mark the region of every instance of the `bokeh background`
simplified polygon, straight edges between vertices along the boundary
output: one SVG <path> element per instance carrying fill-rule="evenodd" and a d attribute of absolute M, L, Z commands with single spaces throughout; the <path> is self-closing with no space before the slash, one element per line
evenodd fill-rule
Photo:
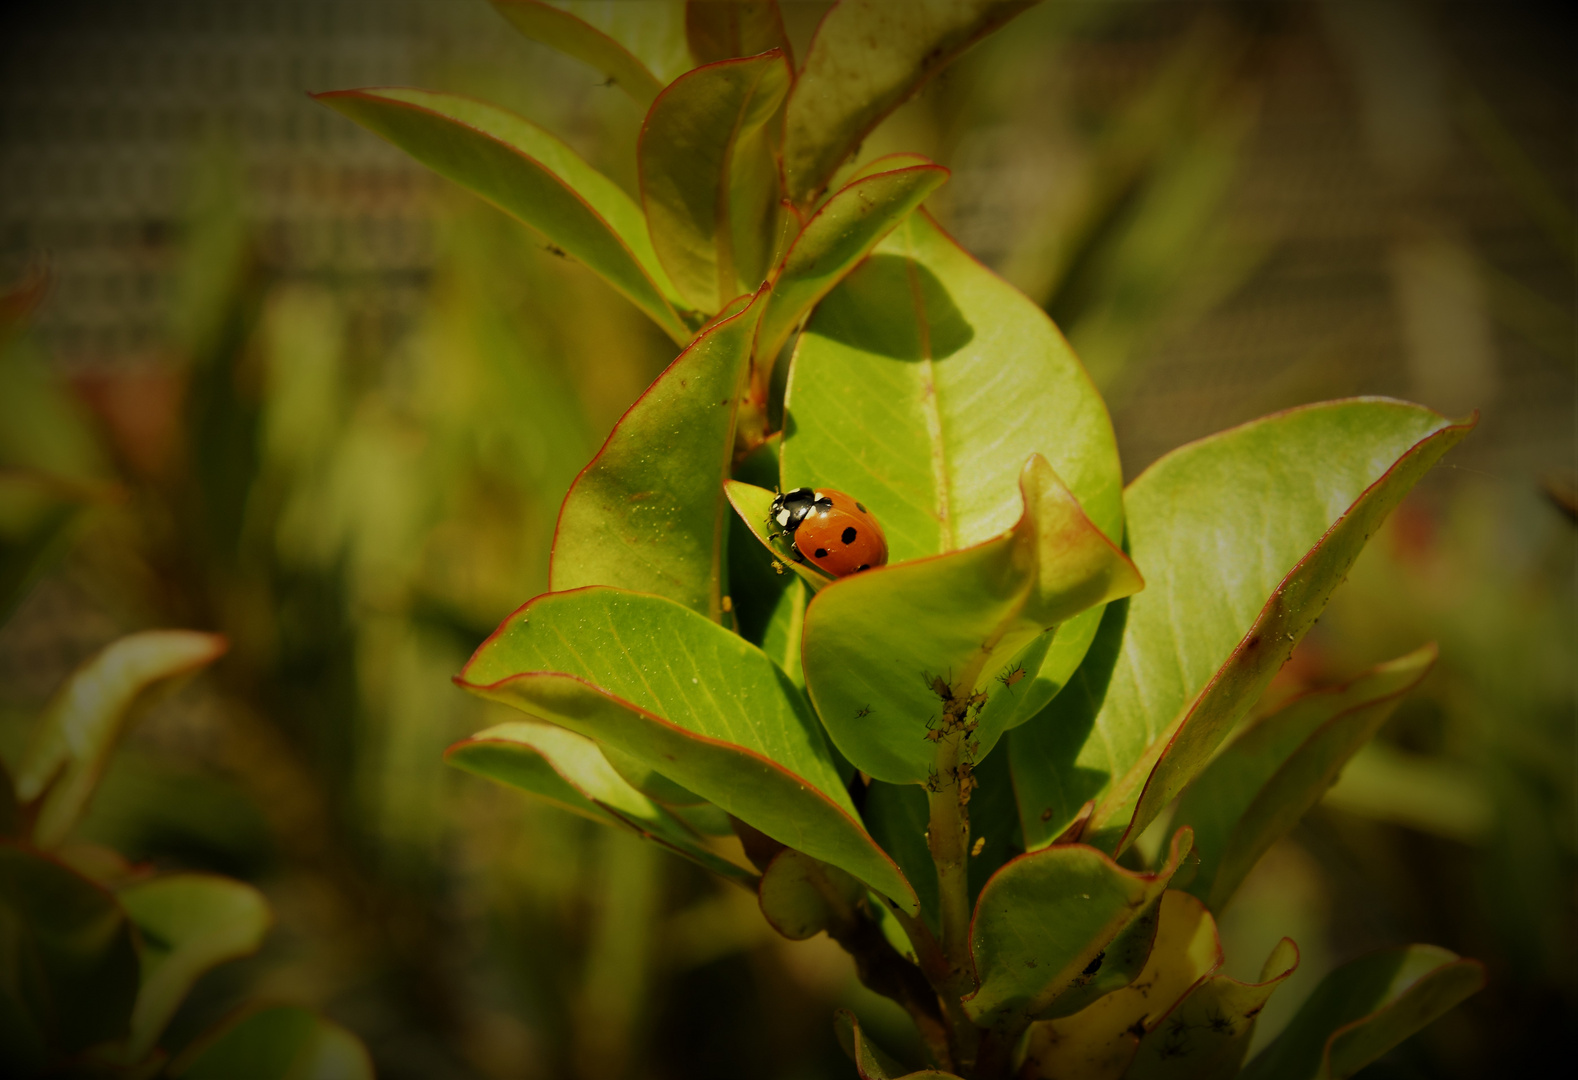
<path fill-rule="evenodd" d="M 444 746 L 500 718 L 447 681 L 495 622 L 545 586 L 553 520 L 564 491 L 623 410 L 675 351 L 631 306 L 531 234 L 306 98 L 306 90 L 417 84 L 497 99 L 555 132 L 632 189 L 638 108 L 589 69 L 516 36 L 482 0 L 58 0 L 7 10 L 0 38 L 0 284 L 46 289 L 28 325 L 0 342 L 0 749 L 12 761 L 47 698 L 76 664 L 121 633 L 157 625 L 222 630 L 234 644 L 228 657 L 138 722 L 113 764 L 84 831 L 144 861 L 237 874 L 266 890 L 278 920 L 262 953 L 206 977 L 171 1030 L 175 1046 L 248 996 L 312 1003 L 365 1038 L 384 1078 L 811 1078 L 849 1075 L 828 1023 L 831 1006 L 854 1005 L 879 1032 L 895 1023 L 826 938 L 794 945 L 772 937 L 748 896 L 645 844 L 445 768 Z M 1330 966 L 1377 944 L 1431 940 L 1488 962 L 1489 989 L 1363 1074 L 1366 1078 L 1513 1075 L 1538 1064 L 1578 1014 L 1575 938 L 1575 17 L 1562 3 L 1052 1 L 964 57 L 867 139 L 861 156 L 917 149 L 954 170 L 929 207 L 981 259 L 1047 306 L 1109 399 L 1130 477 L 1176 445 L 1286 405 L 1350 394 L 1393 394 L 1484 419 L 1374 542 L 1272 694 L 1334 682 L 1433 639 L 1442 662 L 1303 825 L 1265 859 L 1224 919 L 1229 972 L 1252 972 L 1277 936 L 1295 936 L 1305 961 L 1260 1024 L 1263 1041 Z M 619 3 L 652 66 L 672 77 L 684 49 L 657 0 Z M 789 2 L 785 14 L 801 56 L 824 4 Z"/>

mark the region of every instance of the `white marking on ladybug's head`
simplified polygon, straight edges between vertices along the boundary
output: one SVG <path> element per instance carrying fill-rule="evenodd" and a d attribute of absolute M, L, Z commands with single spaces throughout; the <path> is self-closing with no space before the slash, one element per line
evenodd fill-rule
<path fill-rule="evenodd" d="M 787 527 L 791 517 L 791 512 L 786 509 L 779 511 L 776 520 L 780 527 Z"/>

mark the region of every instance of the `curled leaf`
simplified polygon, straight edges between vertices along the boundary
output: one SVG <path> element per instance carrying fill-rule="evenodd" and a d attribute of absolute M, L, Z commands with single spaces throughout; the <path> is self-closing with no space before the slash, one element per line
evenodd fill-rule
<path fill-rule="evenodd" d="M 1143 585 L 1133 565 L 1091 520 L 1043 457 L 1033 455 L 1019 478 L 1024 508 L 1017 523 L 1000 536 L 968 548 L 852 575 L 821 590 L 807 609 L 802 649 L 808 690 L 834 742 L 849 760 L 873 777 L 892 783 L 924 782 L 936 755 L 929 735 L 945 714 L 971 718 L 980 756 L 988 752 L 1017 713 L 1015 695 L 1006 681 L 1015 657 L 1035 639 L 1084 611 L 1135 591 Z"/>
<path fill-rule="evenodd" d="M 647 66 L 614 38 L 568 11 L 540 0 L 491 0 L 495 9 L 527 38 L 549 45 L 597 69 L 644 107 L 649 106 L 662 89 L 662 83 Z"/>
<path fill-rule="evenodd" d="M 595 742 L 574 732 L 550 724 L 514 722 L 494 726 L 450 747 L 445 756 L 450 765 L 527 793 L 586 818 L 631 829 L 714 872 L 742 881 L 755 881 L 755 873 L 724 858 L 703 844 L 699 836 L 662 806 L 631 785 L 609 763 Z"/>
<path fill-rule="evenodd" d="M 565 727 L 632 757 L 778 841 L 841 868 L 913 912 L 919 905 L 896 865 L 860 825 L 835 760 L 802 695 L 756 646 L 679 604 L 659 597 L 601 587 L 541 596 L 513 615 L 481 646 L 456 681 L 466 689 Z"/>
<path fill-rule="evenodd" d="M 158 630 L 133 633 L 111 644 L 77 670 L 51 702 L 37 728 L 16 776 L 16 796 L 24 804 L 37 804 L 32 843 L 41 848 L 54 848 L 64 841 L 92 795 L 127 716 L 142 695 L 160 682 L 194 671 L 217 659 L 228 647 L 226 640 L 218 635 L 182 630 Z"/>

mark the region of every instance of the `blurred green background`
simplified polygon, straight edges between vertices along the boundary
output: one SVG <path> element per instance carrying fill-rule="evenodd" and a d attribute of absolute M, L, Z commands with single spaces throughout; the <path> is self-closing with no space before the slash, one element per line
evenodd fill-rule
<path fill-rule="evenodd" d="M 848 960 L 825 938 L 794 945 L 771 936 L 749 896 L 656 849 L 445 768 L 444 746 L 501 718 L 447 681 L 496 621 L 544 588 L 555 513 L 569 482 L 675 348 L 632 307 L 531 234 L 305 98 L 303 91 L 407 83 L 489 96 L 551 129 L 632 189 L 638 108 L 586 68 L 516 36 L 481 0 L 65 0 L 7 13 L 0 41 L 0 283 L 48 282 L 29 319 L 20 294 L 0 316 L 0 752 L 12 762 L 45 700 L 76 664 L 122 633 L 155 625 L 221 630 L 232 653 L 131 731 L 93 807 L 85 835 L 162 866 L 218 869 L 264 888 L 278 921 L 261 955 L 208 976 L 171 1029 L 176 1046 L 249 995 L 314 1004 L 365 1038 L 385 1078 L 849 1076 L 830 1029 L 830 1007 L 851 1004 L 879 1031 L 900 1021 L 857 987 Z M 979 257 L 1048 307 L 1109 398 L 1129 477 L 1175 445 L 1283 406 L 1354 393 L 1393 393 L 1453 414 L 1481 409 L 1482 427 L 1393 517 L 1272 693 L 1334 682 L 1432 639 L 1442 663 L 1308 820 L 1266 858 L 1223 921 L 1230 973 L 1245 974 L 1284 932 L 1298 939 L 1305 962 L 1256 1031 L 1265 1040 L 1329 967 L 1379 943 L 1432 940 L 1489 963 L 1489 989 L 1363 1074 L 1367 1077 L 1506 1076 L 1536 1065 L 1578 1012 L 1575 868 L 1575 82 L 1572 10 L 1557 4 L 1124 1 L 1044 4 L 962 59 L 868 138 L 860 156 L 916 149 L 954 170 L 929 207 Z M 645 55 L 671 78 L 677 46 L 663 3 L 626 0 Z M 824 3 L 787 3 L 786 20 L 801 56 Z"/>

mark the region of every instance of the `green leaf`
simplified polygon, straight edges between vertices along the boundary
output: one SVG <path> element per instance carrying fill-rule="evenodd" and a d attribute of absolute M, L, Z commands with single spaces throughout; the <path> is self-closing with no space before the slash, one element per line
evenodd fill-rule
<path fill-rule="evenodd" d="M 527 38 L 549 45 L 595 68 L 623 89 L 644 108 L 649 107 L 662 89 L 662 82 L 643 62 L 612 37 L 574 15 L 551 4 L 534 0 L 491 0 L 495 9 Z"/>
<path fill-rule="evenodd" d="M 1399 701 L 1425 677 L 1438 655 L 1435 646 L 1430 646 L 1378 667 L 1343 687 L 1307 693 L 1247 729 L 1220 752 L 1183 793 L 1172 823 L 1193 827 L 1202 863 L 1187 889 L 1219 913 L 1261 856 L 1321 799 L 1352 755 L 1371 739 Z"/>
<path fill-rule="evenodd" d="M 753 883 L 758 875 L 709 850 L 695 833 L 663 807 L 626 781 L 610 764 L 594 741 L 563 728 L 541 723 L 513 722 L 495 726 L 450 747 L 444 757 L 455 767 L 525 792 L 591 820 L 631 829 L 721 875 Z"/>
<path fill-rule="evenodd" d="M 1485 985 L 1484 965 L 1433 945 L 1412 945 L 1375 952 L 1346 964 L 1326 976 L 1280 1035 L 1246 1067 L 1240 1076 L 1245 1080 L 1337 1080 L 1355 1073 Z"/>
<path fill-rule="evenodd" d="M 293 1006 L 275 1006 L 248 1011 L 230 1021 L 186 1051 L 172 1064 L 169 1075 L 187 1080 L 374 1080 L 373 1066 L 364 1046 L 354 1034 L 307 1009 Z"/>
<path fill-rule="evenodd" d="M 1064 339 L 1042 310 L 962 251 L 923 211 L 911 214 L 818 305 L 797 345 L 787 395 L 781 482 L 785 490 L 802 485 L 847 491 L 871 509 L 884 528 L 893 562 L 920 558 L 989 541 L 1013 526 L 1023 507 L 1017 481 L 1030 455 L 1042 454 L 1101 531 L 1116 543 L 1123 533 L 1122 478 L 1116 445 L 1105 406 Z M 1079 664 L 1101 618 L 1094 609 L 1065 624 L 1015 689 L 1015 716 L 1004 721 L 1007 728 L 1035 714 L 1059 689 Z"/>
<path fill-rule="evenodd" d="M 1024 510 L 1018 523 L 1000 536 L 970 548 L 852 575 L 823 589 L 807 608 L 802 650 L 808 691 L 831 737 L 845 757 L 871 776 L 892 783 L 925 782 L 935 759 L 935 745 L 927 736 L 948 700 L 984 694 L 974 738 L 984 756 L 1015 717 L 1019 700 L 996 682 L 1012 669 L 1012 660 L 1035 639 L 1086 609 L 1132 593 L 1143 585 L 1132 564 L 1089 518 L 1039 453 L 1026 462 L 1020 481 Z M 951 688 L 945 698 L 934 687 L 933 676 L 941 676 Z"/>
<path fill-rule="evenodd" d="M 1014 774 L 1030 847 L 1057 836 L 1087 798 L 1098 802 L 1085 838 L 1105 850 L 1121 851 L 1205 764 L 1214 748 L 1251 707 L 1322 608 L 1369 536 L 1408 490 L 1473 424 L 1450 422 L 1422 407 L 1385 399 L 1354 399 L 1287 410 L 1182 447 L 1151 466 L 1127 489 L 1128 551 L 1148 582 L 1145 592 L 1107 610 L 1098 643 L 1068 688 L 1042 714 L 1016 732 Z"/>
<path fill-rule="evenodd" d="M 830 749 L 803 696 L 756 646 L 692 611 L 663 598 L 601 587 L 541 596 L 513 615 L 480 647 L 457 680 L 464 687 L 575 731 L 642 761 L 670 779 L 778 841 L 846 870 L 913 912 L 919 905 L 899 870 L 859 824 Z"/>
<path fill-rule="evenodd" d="M 1172 1008 L 1201 980 L 1221 966 L 1222 955 L 1214 920 L 1198 899 L 1170 889 L 1163 894 L 1154 946 L 1142 972 L 1131 984 L 1101 998 L 1072 1016 L 1031 1025 L 1023 1076 L 1049 1079 L 1078 1076 L 1081 1080 L 1117 1080 L 1125 1075 L 1144 1035 L 1157 1029 Z"/>
<path fill-rule="evenodd" d="M 69 1054 L 126 1035 L 138 987 L 138 962 L 130 924 L 108 891 L 50 858 L 8 842 L 0 842 L 0 1000 L 0 1012 L 8 1038 L 0 1048 L 0 1064 L 25 1066 L 48 1050 Z"/>
<path fill-rule="evenodd" d="M 939 889 L 936 868 L 927 843 L 926 833 L 929 826 L 929 807 L 925 790 L 914 784 L 890 784 L 874 779 L 867 789 L 862 812 L 862 816 L 872 836 L 897 863 L 917 893 L 924 918 L 934 934 L 939 932 Z"/>
<path fill-rule="evenodd" d="M 793 69 L 793 53 L 776 0 L 687 0 L 685 7 L 686 36 L 692 55 L 699 64 L 706 64 L 731 58 L 756 56 L 773 49 L 780 50 Z"/>
<path fill-rule="evenodd" d="M 1032 4 L 1018 0 L 915 0 L 901 5 L 881 0 L 842 0 L 825 15 L 810 45 L 804 66 L 787 106 L 782 165 L 788 194 L 797 204 L 808 205 L 820 195 L 837 169 L 879 121 L 970 45 Z"/>
<path fill-rule="evenodd" d="M 1174 835 L 1167 864 L 1153 874 L 1125 870 L 1100 851 L 1081 845 L 1057 845 L 1010 860 L 983 888 L 972 920 L 970 946 L 980 988 L 963 1002 L 971 1020 L 984 1027 L 1032 1018 L 1050 1008 L 1059 996 L 1078 987 L 1098 971 L 1104 949 L 1162 893 L 1190 845 L 1187 829 Z"/>
<path fill-rule="evenodd" d="M 1092 962 L 1093 972 L 1088 966 L 1067 990 L 1057 996 L 1041 1015 L 1043 1019 L 1057 1019 L 1080 1012 L 1100 998 L 1132 984 L 1148 962 L 1153 948 L 1160 919 L 1163 892 L 1158 890 L 1153 897 L 1105 947 Z"/>
<path fill-rule="evenodd" d="M 714 620 L 721 620 L 726 507 L 722 487 L 733 459 L 735 419 L 748 372 L 762 294 L 748 308 L 711 326 L 665 370 L 619 421 L 600 451 L 575 481 L 561 508 L 550 572 L 551 587 L 559 592 L 591 585 L 605 585 L 664 595 Z"/>
<path fill-rule="evenodd" d="M 1283 937 L 1264 964 L 1259 982 L 1249 984 L 1217 974 L 1203 980 L 1168 1014 L 1166 1020 L 1145 1034 L 1124 1080 L 1230 1080 L 1237 1075 L 1251 1041 L 1257 1017 L 1273 993 L 1296 969 L 1300 955 L 1292 940 Z"/>
<path fill-rule="evenodd" d="M 562 142 L 526 120 L 496 106 L 457 95 L 406 88 L 377 88 L 317 94 L 316 99 L 398 146 L 419 161 L 470 190 L 542 234 L 552 244 L 596 272 L 656 321 L 679 344 L 689 340 L 692 331 L 675 309 L 683 305 L 657 259 L 640 209 L 619 187 L 592 168 Z"/>
<path fill-rule="evenodd" d="M 758 888 L 759 905 L 766 920 L 778 933 L 791 940 L 805 940 L 832 927 L 851 922 L 853 909 L 865 892 L 864 887 L 847 873 L 791 848 L 785 848 L 775 856 L 762 875 Z"/>
<path fill-rule="evenodd" d="M 141 985 L 131 1017 L 131 1032 L 124 1059 L 131 1065 L 142 1061 L 153 1051 L 161 1034 L 198 978 L 217 964 L 256 952 L 271 922 L 269 907 L 260 892 L 248 885 L 212 874 L 186 873 L 163 876 L 120 889 L 117 899 L 140 933 Z"/>
<path fill-rule="evenodd" d="M 860 175 L 831 196 L 810 219 L 793 242 L 775 276 L 772 296 L 763 317 L 758 353 L 763 358 L 775 358 L 794 328 L 875 246 L 949 177 L 948 169 L 907 155 L 888 159 L 890 168 Z"/>
<path fill-rule="evenodd" d="M 689 72 L 670 84 L 653 103 L 641 132 L 638 150 L 642 197 L 654 248 L 673 282 L 692 307 L 708 312 L 718 311 L 734 296 L 755 291 L 762 283 L 773 255 L 779 197 L 776 169 L 768 139 L 768 122 L 777 114 L 793 75 L 782 54 L 775 51 L 748 58 L 720 61 Z"/>
<path fill-rule="evenodd" d="M 228 644 L 222 636 L 182 630 L 157 630 L 132 634 L 117 640 L 77 669 L 49 705 L 18 768 L 16 791 L 20 802 L 34 805 L 35 818 L 32 842 L 45 850 L 61 844 L 89 801 L 126 717 L 139 698 L 154 685 L 205 666 L 223 654 Z"/>
<path fill-rule="evenodd" d="M 955 1074 L 929 1069 L 910 1072 L 865 1035 L 854 1013 L 846 1009 L 837 1009 L 835 1013 L 835 1033 L 842 1047 L 856 1065 L 859 1080 L 960 1080 Z"/>

